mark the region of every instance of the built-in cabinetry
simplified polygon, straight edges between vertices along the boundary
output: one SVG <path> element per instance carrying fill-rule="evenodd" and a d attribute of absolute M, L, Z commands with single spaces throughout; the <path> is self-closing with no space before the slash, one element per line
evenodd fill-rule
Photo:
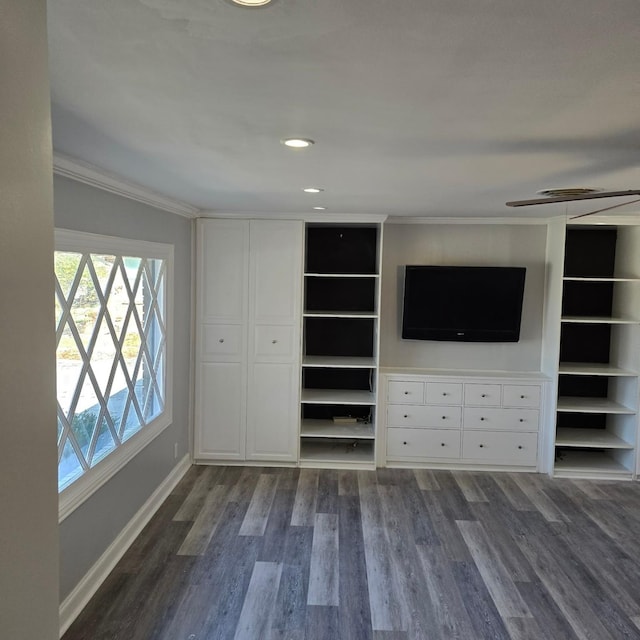
<path fill-rule="evenodd" d="M 542 403 L 544 394 L 544 381 L 540 378 L 514 374 L 502 377 L 477 375 L 465 376 L 455 373 L 447 375 L 412 375 L 405 373 L 390 373 L 383 376 L 386 406 L 386 459 L 388 463 L 425 464 L 432 466 L 465 466 L 488 465 L 499 467 L 535 470 L 538 458 L 538 436 Z"/>
<path fill-rule="evenodd" d="M 198 221 L 195 433 L 194 456 L 197 460 L 216 460 L 296 462 L 297 458 L 302 249 L 303 245 L 303 224 L 297 221 L 208 219 Z"/>
<path fill-rule="evenodd" d="M 300 463 L 307 465 L 351 466 L 360 464 L 373 465 L 375 460 L 376 416 L 376 395 L 378 356 L 381 228 L 377 225 L 338 225 L 308 224 L 306 230 L 301 391 Z"/>
<path fill-rule="evenodd" d="M 569 226 L 566 232 L 562 300 L 562 309 L 558 379 L 554 475 L 632 477 L 636 470 L 636 449 L 638 422 L 638 376 L 640 361 L 640 229 L 635 226 Z"/>

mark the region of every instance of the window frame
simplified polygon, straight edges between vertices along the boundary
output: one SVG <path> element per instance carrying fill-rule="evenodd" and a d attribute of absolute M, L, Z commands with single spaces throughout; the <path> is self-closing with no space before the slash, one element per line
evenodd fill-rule
<path fill-rule="evenodd" d="M 61 522 L 100 488 L 167 428 L 173 421 L 173 305 L 174 283 L 174 246 L 170 244 L 145 241 L 57 228 L 55 232 L 55 251 L 82 253 L 107 254 L 133 257 L 166 260 L 165 280 L 164 319 L 166 328 L 165 343 L 166 354 L 165 365 L 165 385 L 164 410 L 150 422 L 135 433 L 61 491 L 59 493 L 59 522 Z"/>

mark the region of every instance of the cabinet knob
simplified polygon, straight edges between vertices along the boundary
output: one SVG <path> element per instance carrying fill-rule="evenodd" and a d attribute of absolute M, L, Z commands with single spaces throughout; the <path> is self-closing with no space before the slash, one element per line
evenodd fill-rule
<path fill-rule="evenodd" d="M 442 420 L 445 420 L 446 418 L 446 416 L 442 416 Z"/>
<path fill-rule="evenodd" d="M 403 445 L 407 445 L 407 442 L 405 441 L 403 441 Z"/>
<path fill-rule="evenodd" d="M 275 339 L 273 339 L 272 342 L 272 344 L 277 344 L 278 341 Z"/>
<path fill-rule="evenodd" d="M 518 445 L 518 447 L 516 447 L 520 450 L 524 448 L 523 447 L 522 445 Z"/>
<path fill-rule="evenodd" d="M 408 414 L 404 414 L 403 416 L 405 419 L 408 418 Z"/>
<path fill-rule="evenodd" d="M 484 398 L 485 398 L 487 394 L 481 394 L 481 397 Z"/>
<path fill-rule="evenodd" d="M 224 339 L 222 338 L 220 338 L 219 341 L 219 343 L 224 343 Z"/>
<path fill-rule="evenodd" d="M 524 395 L 520 395 L 520 398 L 523 399 L 527 396 Z"/>
<path fill-rule="evenodd" d="M 441 446 L 442 447 L 446 446 L 445 443 L 441 443 L 440 447 Z"/>
<path fill-rule="evenodd" d="M 485 419 L 486 418 L 482 417 L 481 416 L 480 421 L 485 421 Z"/>
<path fill-rule="evenodd" d="M 484 444 L 479 444 L 480 449 L 481 448 L 484 448 Z"/>
<path fill-rule="evenodd" d="M 408 391 L 404 391 L 404 395 L 408 395 L 410 393 Z"/>
<path fill-rule="evenodd" d="M 520 423 L 524 422 L 524 419 L 520 418 L 519 421 Z"/>
<path fill-rule="evenodd" d="M 442 396 L 447 396 L 448 395 L 445 391 L 444 393 L 443 391 Z"/>

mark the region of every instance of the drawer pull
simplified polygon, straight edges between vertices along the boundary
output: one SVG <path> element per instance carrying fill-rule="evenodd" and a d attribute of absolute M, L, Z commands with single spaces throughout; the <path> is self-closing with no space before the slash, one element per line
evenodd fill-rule
<path fill-rule="evenodd" d="M 518 445 L 517 449 L 518 448 L 520 450 L 524 449 L 523 448 L 523 447 L 522 445 Z"/>
<path fill-rule="evenodd" d="M 403 416 L 405 419 L 408 418 L 408 414 L 404 414 Z"/>
<path fill-rule="evenodd" d="M 408 395 L 410 393 L 408 391 L 404 391 L 404 395 Z"/>
<path fill-rule="evenodd" d="M 403 445 L 407 445 L 407 442 L 405 441 L 403 441 Z"/>
<path fill-rule="evenodd" d="M 480 449 L 481 448 L 484 448 L 484 444 L 479 444 Z"/>
<path fill-rule="evenodd" d="M 482 394 L 481 397 L 483 398 L 487 397 L 487 394 Z"/>
<path fill-rule="evenodd" d="M 445 443 L 441 443 L 441 447 L 447 446 L 445 444 Z"/>
<path fill-rule="evenodd" d="M 524 422 L 524 419 L 520 418 L 519 421 L 520 423 Z"/>
<path fill-rule="evenodd" d="M 485 421 L 485 417 L 481 417 L 480 420 L 481 421 Z"/>
<path fill-rule="evenodd" d="M 224 343 L 224 339 L 222 338 L 220 338 L 219 341 L 219 343 Z"/>
<path fill-rule="evenodd" d="M 278 341 L 275 339 L 273 339 L 272 342 L 272 344 L 277 344 Z"/>
<path fill-rule="evenodd" d="M 444 393 L 443 391 L 442 396 L 447 396 L 448 395 L 445 391 Z"/>
<path fill-rule="evenodd" d="M 523 399 L 527 396 L 524 395 L 520 395 L 520 398 Z"/>
<path fill-rule="evenodd" d="M 446 418 L 446 416 L 442 416 L 442 420 L 445 420 Z"/>

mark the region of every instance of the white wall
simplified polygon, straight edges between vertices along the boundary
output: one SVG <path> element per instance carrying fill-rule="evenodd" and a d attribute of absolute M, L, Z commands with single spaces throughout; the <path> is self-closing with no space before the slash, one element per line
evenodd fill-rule
<path fill-rule="evenodd" d="M 466 224 L 399 224 L 385 223 L 382 272 L 380 364 L 384 367 L 403 367 L 439 369 L 540 371 L 544 300 L 546 225 Z M 401 340 L 402 294 L 403 283 L 402 266 L 411 264 L 419 265 L 523 266 L 527 268 L 520 341 L 516 343 L 465 343 L 407 340 Z"/>
<path fill-rule="evenodd" d="M 191 244 L 192 222 L 179 216 L 67 179 L 56 176 L 54 183 L 55 227 L 128 238 L 173 244 L 174 248 L 174 312 L 173 345 L 174 354 L 173 423 L 102 487 L 63 521 L 60 527 L 60 593 L 62 601 L 69 594 L 184 455 L 190 451 L 189 439 L 190 401 Z M 174 446 L 177 442 L 178 456 L 174 458 Z"/>
<path fill-rule="evenodd" d="M 53 230 L 51 172 L 51 150 L 45 0 L 0 0 L 0 293 L 1 297 L 0 366 L 0 432 L 2 436 L 2 462 L 0 466 L 0 636 L 12 640 L 49 640 L 58 637 L 57 450 L 56 446 L 53 278 Z"/>

